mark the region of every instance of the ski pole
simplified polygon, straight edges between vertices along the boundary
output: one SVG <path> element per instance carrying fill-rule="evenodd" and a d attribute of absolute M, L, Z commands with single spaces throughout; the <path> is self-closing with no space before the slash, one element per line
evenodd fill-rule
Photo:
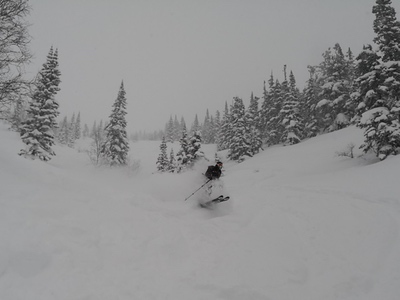
<path fill-rule="evenodd" d="M 186 198 L 185 197 L 185 201 L 191 197 L 192 196 L 205 185 L 213 179 L 210 179 L 206 182 L 195 191 L 190 195 Z"/>

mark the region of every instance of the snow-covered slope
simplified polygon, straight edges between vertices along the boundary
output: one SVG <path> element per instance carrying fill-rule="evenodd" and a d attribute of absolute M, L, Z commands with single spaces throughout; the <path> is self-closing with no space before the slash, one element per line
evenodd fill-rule
<path fill-rule="evenodd" d="M 257 156 L 240 164 L 225 161 L 224 191 L 233 199 L 220 204 L 213 210 L 199 208 L 197 203 L 202 191 L 183 201 L 203 183 L 202 173 L 210 162 L 203 161 L 193 171 L 182 174 L 153 174 L 159 150 L 159 142 L 140 142 L 131 144 L 131 160 L 140 160 L 140 168 L 109 169 L 92 167 L 86 154 L 64 147 L 56 147 L 57 156 L 47 163 L 25 159 L 17 155 L 22 146 L 17 133 L 8 131 L 6 125 L 0 123 L 0 300 L 39 300 L 182 299 L 328 300 L 332 299 L 373 300 L 397 300 L 400 294 L 400 238 L 400 192 L 398 176 L 400 157 L 391 157 L 377 164 L 374 158 L 351 158 L 339 156 L 335 152 L 345 151 L 350 143 L 355 144 L 355 155 L 360 154 L 358 147 L 362 139 L 361 131 L 353 127 L 305 141 L 295 146 L 268 148 Z M 214 146 L 204 145 L 207 157 L 214 158 Z"/>

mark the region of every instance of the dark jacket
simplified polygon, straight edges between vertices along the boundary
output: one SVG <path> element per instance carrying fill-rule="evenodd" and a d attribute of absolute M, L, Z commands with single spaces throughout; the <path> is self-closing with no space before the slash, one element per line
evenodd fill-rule
<path fill-rule="evenodd" d="M 206 172 L 205 175 L 208 179 L 212 180 L 213 179 L 218 179 L 221 175 L 221 170 L 219 166 L 215 165 L 216 166 L 210 166 L 208 167 Z"/>

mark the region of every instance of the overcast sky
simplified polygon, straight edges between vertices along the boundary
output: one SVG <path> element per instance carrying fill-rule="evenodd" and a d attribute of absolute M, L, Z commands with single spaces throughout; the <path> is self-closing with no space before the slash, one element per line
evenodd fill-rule
<path fill-rule="evenodd" d="M 299 88 L 303 88 L 308 77 L 307 65 L 318 65 L 322 60 L 322 53 L 337 42 L 346 50 L 349 46 L 355 55 L 361 51 L 363 44 L 371 43 L 374 36 L 372 7 L 376 0 L 157 0 L 30 0 L 32 11 L 29 19 L 32 39 L 31 48 L 35 56 L 27 75 L 33 77 L 41 67 L 51 46 L 58 48 L 60 69 L 62 76 L 61 90 L 57 96 L 60 106 L 61 115 L 71 117 L 73 112 L 81 112 L 81 119 L 91 127 L 94 120 L 107 120 L 123 79 L 125 87 L 128 106 L 128 132 L 143 130 L 151 131 L 162 129 L 171 115 L 183 116 L 189 128 L 196 114 L 202 123 L 207 107 L 212 115 L 218 110 L 223 111 L 225 100 L 230 104 L 234 96 L 239 96 L 248 104 L 251 93 L 261 97 L 264 80 L 268 80 L 271 72 L 282 82 L 283 76 L 283 65 L 294 72 Z M 400 1 L 392 1 L 397 13 L 399 19 Z"/>

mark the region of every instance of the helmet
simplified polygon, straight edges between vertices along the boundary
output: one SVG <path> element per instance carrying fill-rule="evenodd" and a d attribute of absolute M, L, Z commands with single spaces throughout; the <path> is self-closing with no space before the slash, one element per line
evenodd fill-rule
<path fill-rule="evenodd" d="M 215 164 L 222 167 L 223 163 L 220 161 L 219 161 Z"/>

